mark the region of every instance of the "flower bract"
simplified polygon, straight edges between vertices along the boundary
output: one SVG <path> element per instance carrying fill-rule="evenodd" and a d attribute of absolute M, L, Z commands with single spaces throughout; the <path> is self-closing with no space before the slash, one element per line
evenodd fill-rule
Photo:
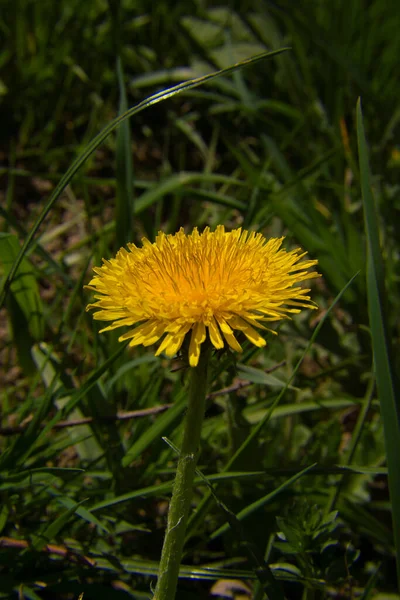
<path fill-rule="evenodd" d="M 128 331 L 119 337 L 119 341 L 130 340 L 129 346 L 143 345 L 148 346 L 161 341 L 155 355 L 163 354 L 172 358 L 181 348 L 186 336 L 190 336 L 189 347 L 189 364 L 194 367 L 198 362 L 202 343 L 208 338 L 216 350 L 227 346 L 238 352 L 243 351 L 236 336 L 239 331 L 254 345 L 261 347 L 267 344 L 260 333 L 266 322 L 284 319 L 304 308 L 317 308 L 308 295 L 309 289 L 297 285 L 303 281 L 320 275 L 314 271 L 308 271 L 318 261 L 304 259 L 306 253 L 298 249 L 287 251 L 282 248 L 283 238 L 266 239 L 262 234 L 239 229 L 227 232 L 222 225 L 212 232 L 208 227 L 200 234 L 196 227 L 188 236 L 182 229 L 172 236 L 160 232 L 153 244 L 144 238 L 141 247 L 131 244 L 119 251 L 114 259 L 103 260 L 103 266 L 94 268 L 95 275 L 87 287 L 95 292 L 96 303 L 88 305 L 87 309 L 95 309 L 94 318 L 112 323 L 101 331 L 111 330 L 122 326 L 129 327 Z"/>

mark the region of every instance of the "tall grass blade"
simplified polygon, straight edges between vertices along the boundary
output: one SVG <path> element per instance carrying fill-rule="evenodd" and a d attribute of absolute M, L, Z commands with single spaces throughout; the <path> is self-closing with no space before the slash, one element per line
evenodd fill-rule
<path fill-rule="evenodd" d="M 397 578 L 400 586 L 400 471 L 399 467 L 400 447 L 400 408 L 398 386 L 392 365 L 389 330 L 385 312 L 385 288 L 384 269 L 380 247 L 377 215 L 371 188 L 368 154 L 360 99 L 357 103 L 357 128 L 360 174 L 367 243 L 367 283 L 368 305 L 376 379 L 382 414 L 387 459 L 390 499 L 391 497 L 393 526 L 397 563 Z"/>

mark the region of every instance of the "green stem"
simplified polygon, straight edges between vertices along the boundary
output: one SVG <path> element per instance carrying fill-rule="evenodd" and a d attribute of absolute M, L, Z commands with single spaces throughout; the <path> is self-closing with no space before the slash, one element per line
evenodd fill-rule
<path fill-rule="evenodd" d="M 199 452 L 199 446 L 206 401 L 207 381 L 207 373 L 209 350 L 202 349 L 198 365 L 190 370 L 191 379 L 189 390 L 188 407 L 184 427 L 184 434 L 169 509 L 167 526 L 159 568 L 157 584 L 153 600 L 174 600 L 177 585 L 182 554 L 185 537 L 187 520 L 192 498 L 194 476 Z"/>

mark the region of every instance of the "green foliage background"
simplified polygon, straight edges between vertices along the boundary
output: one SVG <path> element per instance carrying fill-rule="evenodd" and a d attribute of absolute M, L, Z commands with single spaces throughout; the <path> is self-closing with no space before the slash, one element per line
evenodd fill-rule
<path fill-rule="evenodd" d="M 1 321 L 0 598 L 23 598 L 149 598 L 157 570 L 176 455 L 163 436 L 179 447 L 187 374 L 178 361 L 157 360 L 148 349 L 127 350 L 113 333 L 98 335 L 98 326 L 84 310 L 91 297 L 83 289 L 92 267 L 127 242 L 186 227 L 244 226 L 271 236 L 286 236 L 286 247 L 303 246 L 318 262 L 323 278 L 311 284 L 320 314 L 305 313 L 279 326 L 279 336 L 269 337 L 266 351 L 247 346 L 235 365 L 232 356 L 215 356 L 195 496 L 178 599 L 234 597 L 227 580 L 233 580 L 246 598 L 385 598 L 398 592 L 395 560 L 399 547 L 400 484 L 397 465 L 400 452 L 399 399 L 395 374 L 399 366 L 399 253 L 396 226 L 399 216 L 399 96 L 400 17 L 396 0 L 308 1 L 186 2 L 2 0 L 0 67 L 0 264 L 3 286 Z M 290 46 L 288 50 L 229 71 L 236 62 Z M 219 70 L 222 74 L 167 92 L 163 90 Z M 132 118 L 112 121 L 136 105 Z"/>

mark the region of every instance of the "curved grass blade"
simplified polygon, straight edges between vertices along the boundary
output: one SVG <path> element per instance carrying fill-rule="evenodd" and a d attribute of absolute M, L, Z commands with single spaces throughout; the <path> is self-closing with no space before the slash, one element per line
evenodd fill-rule
<path fill-rule="evenodd" d="M 82 153 L 78 156 L 58 183 L 38 218 L 35 222 L 24 243 L 7 277 L 4 281 L 0 293 L 0 307 L 2 306 L 7 293 L 18 268 L 23 258 L 31 244 L 39 228 L 55 203 L 74 176 L 85 162 L 93 153 L 118 126 L 126 120 L 147 108 L 183 92 L 204 84 L 224 74 L 225 75 L 232 73 L 238 69 L 255 63 L 266 58 L 270 58 L 288 50 L 288 48 L 283 48 L 270 52 L 266 52 L 252 57 L 229 67 L 195 79 L 187 81 L 157 93 L 149 97 L 128 110 L 127 112 L 111 121 L 86 147 Z"/>
<path fill-rule="evenodd" d="M 379 240 L 378 222 L 373 195 L 371 190 L 370 175 L 367 146 L 363 122 L 360 98 L 357 103 L 357 128 L 360 174 L 367 243 L 367 288 L 369 316 L 377 387 L 380 401 L 383 422 L 388 471 L 389 487 L 392 509 L 393 528 L 397 562 L 397 577 L 400 586 L 400 471 L 398 463 L 400 455 L 400 396 L 395 374 L 392 367 L 390 335 L 385 312 L 385 287 L 384 268 Z"/>

